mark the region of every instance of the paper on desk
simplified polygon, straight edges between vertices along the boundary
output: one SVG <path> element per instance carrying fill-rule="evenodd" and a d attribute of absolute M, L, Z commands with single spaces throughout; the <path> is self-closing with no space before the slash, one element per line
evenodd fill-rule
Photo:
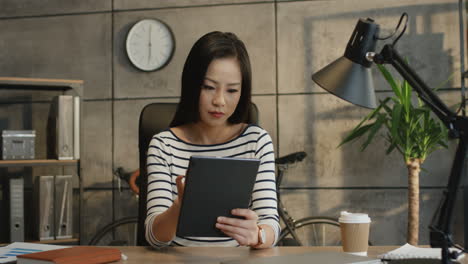
<path fill-rule="evenodd" d="M 17 258 L 15 257 L 18 255 L 30 253 L 50 250 L 64 248 L 69 246 L 62 246 L 43 244 L 30 243 L 20 242 L 15 242 L 4 247 L 0 247 L 0 263 L 8 263 L 15 262 Z"/>
<path fill-rule="evenodd" d="M 386 253 L 378 256 L 381 259 L 387 260 L 408 259 L 441 259 L 441 248 L 424 248 L 413 246 L 407 243 L 401 247 L 392 251 Z M 450 251 L 461 251 L 451 247 Z M 462 253 L 458 259 L 462 258 L 463 254 Z"/>

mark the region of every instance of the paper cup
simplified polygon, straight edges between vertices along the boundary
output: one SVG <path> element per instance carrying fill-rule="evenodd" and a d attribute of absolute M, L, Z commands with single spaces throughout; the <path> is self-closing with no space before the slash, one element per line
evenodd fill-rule
<path fill-rule="evenodd" d="M 367 214 L 355 213 L 349 213 L 343 210 L 339 219 L 340 226 L 341 232 L 341 237 L 343 249 L 344 252 L 356 255 L 367 256 L 368 245 L 370 225 L 371 221 Z"/>

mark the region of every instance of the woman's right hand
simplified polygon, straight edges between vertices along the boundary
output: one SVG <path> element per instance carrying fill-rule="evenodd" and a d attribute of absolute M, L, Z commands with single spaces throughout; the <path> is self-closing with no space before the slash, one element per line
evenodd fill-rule
<path fill-rule="evenodd" d="M 185 176 L 183 175 L 179 175 L 176 179 L 177 190 L 178 192 L 178 196 L 175 202 L 176 206 L 177 206 L 180 208 L 182 202 L 184 190 L 185 188 Z"/>
<path fill-rule="evenodd" d="M 164 242 L 168 242 L 174 239 L 176 232 L 178 220 L 179 215 L 185 186 L 184 180 L 185 176 L 181 175 L 176 178 L 176 182 L 178 195 L 177 199 L 175 199 L 172 205 L 169 209 L 158 215 L 154 219 L 152 227 L 152 231 L 155 238 L 160 241 Z M 157 233 L 156 230 L 160 230 Z"/>

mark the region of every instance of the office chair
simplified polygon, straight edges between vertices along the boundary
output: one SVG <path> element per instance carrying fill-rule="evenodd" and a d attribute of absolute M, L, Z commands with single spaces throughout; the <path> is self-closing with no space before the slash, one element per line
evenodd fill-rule
<path fill-rule="evenodd" d="M 140 192 L 139 195 L 138 214 L 137 237 L 137 246 L 144 246 L 148 245 L 145 236 L 144 224 L 147 213 L 146 203 L 147 197 L 147 172 L 146 163 L 148 146 L 153 136 L 158 133 L 169 127 L 169 125 L 173 118 L 177 108 L 177 103 L 152 103 L 144 107 L 140 115 L 138 135 L 139 135 L 139 141 L 138 145 L 139 149 L 139 167 L 140 171 L 139 188 Z M 258 124 L 258 107 L 252 102 L 249 113 L 248 123 Z"/>

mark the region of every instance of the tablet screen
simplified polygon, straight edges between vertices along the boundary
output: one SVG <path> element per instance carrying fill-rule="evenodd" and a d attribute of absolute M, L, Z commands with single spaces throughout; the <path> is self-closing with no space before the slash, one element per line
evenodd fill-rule
<path fill-rule="evenodd" d="M 217 217 L 222 216 L 233 217 L 230 213 L 232 209 L 239 208 L 248 208 L 250 203 L 252 192 L 260 162 L 258 159 L 227 158 L 196 156 L 192 156 L 190 160 L 185 182 L 185 187 L 177 229 L 177 236 L 182 237 L 188 236 L 207 237 L 223 237 L 227 236 L 215 227 Z"/>

